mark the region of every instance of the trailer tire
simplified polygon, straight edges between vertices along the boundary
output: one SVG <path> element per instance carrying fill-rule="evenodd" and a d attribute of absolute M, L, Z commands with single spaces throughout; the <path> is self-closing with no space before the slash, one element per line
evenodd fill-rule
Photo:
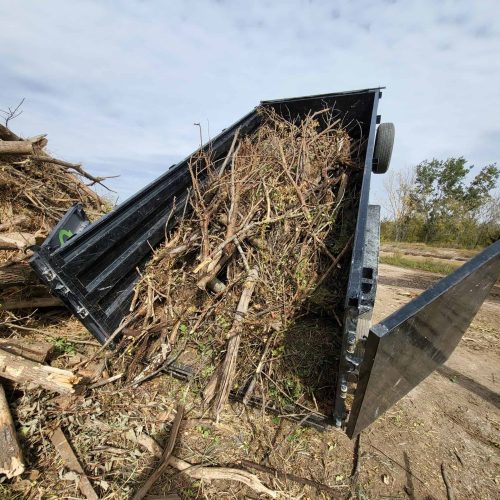
<path fill-rule="evenodd" d="M 393 123 L 381 123 L 377 130 L 374 150 L 372 171 L 377 174 L 382 174 L 387 172 L 391 159 L 395 135 L 395 128 Z"/>

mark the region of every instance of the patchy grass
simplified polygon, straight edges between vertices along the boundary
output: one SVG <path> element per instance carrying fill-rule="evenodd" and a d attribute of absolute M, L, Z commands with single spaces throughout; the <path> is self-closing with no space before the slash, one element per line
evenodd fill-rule
<path fill-rule="evenodd" d="M 449 274 L 459 267 L 460 267 L 460 264 L 456 264 L 449 262 L 444 262 L 428 258 L 418 259 L 414 259 L 404 256 L 398 252 L 391 255 L 380 255 L 380 263 L 388 264 L 400 267 L 423 270 L 426 271 L 445 275 Z"/>
<path fill-rule="evenodd" d="M 410 251 L 415 251 L 424 254 L 428 253 L 440 257 L 445 258 L 452 255 L 466 259 L 470 259 L 483 249 L 481 246 L 474 249 L 469 249 L 452 246 L 446 246 L 434 244 L 429 244 L 418 242 L 400 242 L 389 240 L 382 240 L 382 247 L 389 251 L 389 249 L 403 253 Z"/>

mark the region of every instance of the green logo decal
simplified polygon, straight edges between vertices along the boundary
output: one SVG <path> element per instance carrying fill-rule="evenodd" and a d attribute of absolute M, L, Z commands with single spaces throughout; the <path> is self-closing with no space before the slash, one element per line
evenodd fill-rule
<path fill-rule="evenodd" d="M 61 229 L 58 234 L 59 242 L 62 247 L 68 238 L 69 239 L 72 235 L 73 237 L 73 233 L 71 230 Z"/>

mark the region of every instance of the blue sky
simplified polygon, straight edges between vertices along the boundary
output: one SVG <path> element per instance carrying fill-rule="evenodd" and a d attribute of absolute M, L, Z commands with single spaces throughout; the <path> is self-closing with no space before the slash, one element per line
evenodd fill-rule
<path fill-rule="evenodd" d="M 264 1 L 241 0 L 197 1 L 35 1 L 11 2 L 0 0 L 0 109 L 14 105 L 25 97 L 24 113 L 12 123 L 13 130 L 25 136 L 48 133 L 50 150 L 60 158 L 83 163 L 89 171 L 101 175 L 121 175 L 107 183 L 119 193 L 121 202 L 192 151 L 198 144 L 198 131 L 193 122 L 209 123 L 212 137 L 254 107 L 261 100 L 380 86 L 387 86 L 379 109 L 382 119 L 396 124 L 396 141 L 391 168 L 404 170 L 426 158 L 462 155 L 478 166 L 500 160 L 500 2 L 494 1 L 299 1 L 286 0 Z M 371 199 L 382 204 L 384 199 L 381 177 L 375 179 Z"/>

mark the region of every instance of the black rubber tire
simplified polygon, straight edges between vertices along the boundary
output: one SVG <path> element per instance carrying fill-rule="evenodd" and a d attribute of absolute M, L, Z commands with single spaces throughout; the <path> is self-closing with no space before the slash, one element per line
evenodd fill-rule
<path fill-rule="evenodd" d="M 382 174 L 387 172 L 391 159 L 395 135 L 395 128 L 393 123 L 381 123 L 377 130 L 374 151 L 372 171 L 377 174 Z"/>

